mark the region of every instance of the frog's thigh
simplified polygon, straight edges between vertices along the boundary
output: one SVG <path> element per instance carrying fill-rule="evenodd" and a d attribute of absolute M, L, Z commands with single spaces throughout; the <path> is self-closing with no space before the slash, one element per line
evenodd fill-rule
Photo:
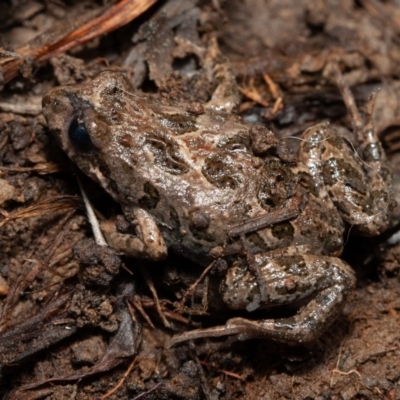
<path fill-rule="evenodd" d="M 135 208 L 133 211 L 132 216 L 137 227 L 137 232 L 138 236 L 117 232 L 114 222 L 108 221 L 101 223 L 101 228 L 109 246 L 118 251 L 135 258 L 151 260 L 156 261 L 164 259 L 167 255 L 167 248 L 161 233 L 151 215 L 141 208 Z"/>
<path fill-rule="evenodd" d="M 326 199 L 328 203 L 334 203 L 344 220 L 355 226 L 365 235 L 377 235 L 386 229 L 390 221 L 390 200 L 391 175 L 384 152 L 380 143 L 373 131 L 366 131 L 363 149 L 359 154 L 364 156 L 364 160 L 359 159 L 354 150 L 347 141 L 337 134 L 336 130 L 328 124 L 320 124 L 305 131 L 299 150 L 299 157 L 303 163 L 307 165 L 319 190 L 319 196 Z"/>

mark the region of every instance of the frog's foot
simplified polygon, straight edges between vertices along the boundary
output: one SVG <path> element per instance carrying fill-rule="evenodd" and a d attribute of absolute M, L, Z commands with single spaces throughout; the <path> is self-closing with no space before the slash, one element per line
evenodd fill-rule
<path fill-rule="evenodd" d="M 167 257 L 167 247 L 160 231 L 151 215 L 141 208 L 134 208 L 132 215 L 136 226 L 137 236 L 127 233 L 118 232 L 114 221 L 106 221 L 101 223 L 101 229 L 110 247 L 117 251 L 132 257 L 154 261 L 158 261 Z"/>
<path fill-rule="evenodd" d="M 235 318 L 227 321 L 226 325 L 207 329 L 195 330 L 178 335 L 172 338 L 170 345 L 193 339 L 236 335 L 240 341 L 251 338 L 266 338 L 285 343 L 306 343 L 315 340 L 335 319 L 341 311 L 344 305 L 348 294 L 355 284 L 355 278 L 352 269 L 342 260 L 332 257 L 308 255 L 296 255 L 294 248 L 289 247 L 283 251 L 281 256 L 255 255 L 255 261 L 258 265 L 265 281 L 264 285 L 265 295 L 261 296 L 261 290 L 254 275 L 248 268 L 240 266 L 232 267 L 228 272 L 225 282 L 221 287 L 224 302 L 232 309 L 247 309 L 247 311 L 287 304 L 291 304 L 297 301 L 309 301 L 294 317 L 278 319 L 252 320 L 243 318 Z"/>
<path fill-rule="evenodd" d="M 373 129 L 364 130 L 364 141 L 360 147 L 360 157 L 356 152 L 353 144 L 338 135 L 335 129 L 328 124 L 320 124 L 307 130 L 302 136 L 302 141 L 299 151 L 299 157 L 308 167 L 318 188 L 318 197 L 323 198 L 328 207 L 337 208 L 343 219 L 353 226 L 363 235 L 372 236 L 379 234 L 386 230 L 390 222 L 390 214 L 394 203 L 391 192 L 392 175 L 383 149 Z"/>

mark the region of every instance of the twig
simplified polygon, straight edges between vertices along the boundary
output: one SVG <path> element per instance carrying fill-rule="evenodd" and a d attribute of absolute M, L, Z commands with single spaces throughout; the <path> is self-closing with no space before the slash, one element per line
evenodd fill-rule
<path fill-rule="evenodd" d="M 353 373 L 355 373 L 360 378 L 361 378 L 361 374 L 356 369 L 352 369 L 348 371 L 342 371 L 336 368 L 332 370 L 333 373 L 337 373 L 341 375 L 349 375 Z"/>
<path fill-rule="evenodd" d="M 127 370 L 122 377 L 115 387 L 105 394 L 100 397 L 101 399 L 105 399 L 117 391 L 122 385 L 131 371 L 135 365 L 137 360 L 137 359 L 136 355 L 135 357 L 132 361 Z"/>
<path fill-rule="evenodd" d="M 150 275 L 147 271 L 143 266 L 144 265 L 139 265 L 139 268 L 151 292 L 153 296 L 155 302 L 155 306 L 158 313 L 163 322 L 165 327 L 170 327 L 170 325 L 163 312 L 161 308 L 156 289 L 155 288 L 153 281 Z"/>
<path fill-rule="evenodd" d="M 4 83 L 8 82 L 18 74 L 21 66 L 25 61 L 25 59 L 32 60 L 33 65 L 59 55 L 96 37 L 101 36 L 125 25 L 142 14 L 154 4 L 158 0 L 120 0 L 118 3 L 95 10 L 58 23 L 43 33 L 26 44 L 15 49 L 15 52 L 8 52 L 2 49 L 0 55 L 0 72 L 2 72 Z"/>
<path fill-rule="evenodd" d="M 4 220 L 0 222 L 0 228 L 12 221 L 20 219 L 35 217 L 52 212 L 57 212 L 66 211 L 77 208 L 80 204 L 79 199 L 75 196 L 59 196 L 55 198 L 49 198 L 35 204 L 29 207 L 10 213 L 8 213 L 4 210 L 0 210 L 0 214 L 4 216 Z"/>
<path fill-rule="evenodd" d="M 100 246 L 108 246 L 108 245 L 101 231 L 100 226 L 92 206 L 87 196 L 83 186 L 79 178 L 76 176 L 84 203 L 88 219 L 90 224 L 92 228 L 93 235 L 95 239 L 96 244 Z"/>
<path fill-rule="evenodd" d="M 146 321 L 150 326 L 151 328 L 155 329 L 155 327 L 150 318 L 143 308 L 140 302 L 140 298 L 138 301 L 137 298 L 139 296 L 135 296 L 133 300 L 131 300 L 132 304 L 141 315 Z"/>
<path fill-rule="evenodd" d="M 143 393 L 142 393 L 131 400 L 139 400 L 143 399 L 157 390 L 162 384 L 162 382 L 159 382 L 147 391 Z"/>
<path fill-rule="evenodd" d="M 200 364 L 210 368 L 212 368 L 224 374 L 224 375 L 232 377 L 239 380 L 244 381 L 246 380 L 246 378 L 240 375 L 233 372 L 228 371 L 223 369 L 218 368 L 212 364 L 208 363 L 204 361 L 200 361 Z"/>
<path fill-rule="evenodd" d="M 194 292 L 197 286 L 210 270 L 214 265 L 215 265 L 216 261 L 213 261 L 202 273 L 198 279 L 193 283 L 185 293 L 182 298 L 180 302 L 177 304 L 179 304 L 178 309 L 181 308 L 183 309 L 184 308 L 184 304 L 189 296 L 191 296 Z"/>

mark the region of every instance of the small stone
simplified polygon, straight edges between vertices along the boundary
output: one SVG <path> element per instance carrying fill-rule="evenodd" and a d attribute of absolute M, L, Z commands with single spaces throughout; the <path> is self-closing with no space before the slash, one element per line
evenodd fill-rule
<path fill-rule="evenodd" d="M 0 208 L 7 201 L 13 199 L 15 195 L 15 190 L 14 186 L 10 185 L 7 180 L 3 179 L 0 179 Z"/>

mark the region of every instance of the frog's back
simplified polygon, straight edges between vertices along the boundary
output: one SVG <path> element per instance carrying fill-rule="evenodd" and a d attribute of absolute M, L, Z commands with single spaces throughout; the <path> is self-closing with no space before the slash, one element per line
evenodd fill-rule
<path fill-rule="evenodd" d="M 132 207 L 139 206 L 145 208 L 155 219 L 168 245 L 177 251 L 193 258 L 202 258 L 207 262 L 209 250 L 232 241 L 228 234 L 232 227 L 283 207 L 292 195 L 297 172 L 295 168 L 276 156 L 266 154 L 261 157 L 254 155 L 254 126 L 231 114 L 208 111 L 198 105 L 185 106 L 172 103 L 155 96 L 134 92 L 126 78 L 119 74 L 107 72 L 100 75 L 87 84 L 56 88 L 46 94 L 43 99 L 44 111 L 50 127 L 71 159 L 88 175 L 101 184 L 122 206 L 126 215 Z M 287 227 L 269 228 L 247 234 L 246 239 L 252 252 L 278 247 L 283 243 L 301 241 L 300 227 L 296 228 L 295 222 L 287 221 L 293 229 Z M 269 131 L 262 127 L 257 127 L 258 137 L 268 136 Z M 77 134 L 85 132 L 84 140 Z"/>

